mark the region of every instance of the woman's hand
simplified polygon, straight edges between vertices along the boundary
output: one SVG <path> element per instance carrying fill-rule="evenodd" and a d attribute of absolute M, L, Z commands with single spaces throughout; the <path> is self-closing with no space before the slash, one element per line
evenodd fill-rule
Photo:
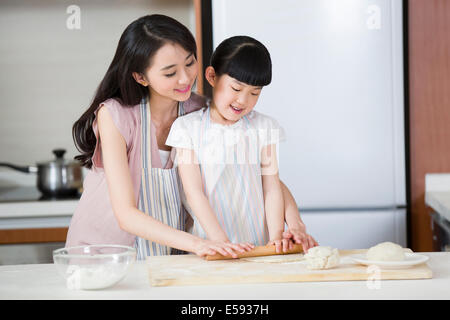
<path fill-rule="evenodd" d="M 236 244 L 229 242 L 225 241 L 209 240 L 202 239 L 202 240 L 198 242 L 194 249 L 195 254 L 201 257 L 208 255 L 215 255 L 216 253 L 220 254 L 224 256 L 230 256 L 233 258 L 238 258 L 237 252 L 243 253 L 252 250 L 255 246 L 249 243 L 244 243 Z"/>
<path fill-rule="evenodd" d="M 306 229 L 302 228 L 293 228 L 283 232 L 283 239 L 290 240 L 297 244 L 301 244 L 305 253 L 311 248 L 317 246 L 318 246 L 318 244 L 316 240 L 310 235 L 306 233 Z"/>

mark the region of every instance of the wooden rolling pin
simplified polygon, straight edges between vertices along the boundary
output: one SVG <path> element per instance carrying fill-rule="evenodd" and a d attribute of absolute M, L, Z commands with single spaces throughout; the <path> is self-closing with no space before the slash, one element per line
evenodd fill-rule
<path fill-rule="evenodd" d="M 243 253 L 237 253 L 238 258 L 242 258 L 262 256 L 278 255 L 282 255 L 298 253 L 302 253 L 303 251 L 302 245 L 298 244 L 294 244 L 292 249 L 285 252 L 281 251 L 282 252 L 278 253 L 276 251 L 275 245 L 255 246 L 251 251 L 247 251 Z M 224 256 L 218 253 L 214 255 L 208 255 L 204 258 L 209 261 L 214 260 L 218 260 L 235 259 L 230 256 Z"/>

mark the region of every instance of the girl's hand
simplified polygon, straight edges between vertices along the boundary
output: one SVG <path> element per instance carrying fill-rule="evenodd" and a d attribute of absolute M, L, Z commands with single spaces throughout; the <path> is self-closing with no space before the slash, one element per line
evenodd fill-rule
<path fill-rule="evenodd" d="M 266 244 L 269 245 L 275 245 L 276 251 L 276 253 L 281 253 L 281 249 L 283 252 L 287 252 L 288 250 L 293 248 L 293 243 L 291 239 L 287 238 L 282 238 L 284 239 L 279 239 L 271 240 Z"/>
<path fill-rule="evenodd" d="M 195 254 L 201 257 L 208 255 L 215 255 L 216 253 L 220 254 L 224 256 L 230 256 L 233 258 L 238 258 L 236 251 L 237 252 L 243 253 L 246 251 L 251 251 L 255 246 L 249 243 L 234 244 L 230 242 L 224 241 L 209 240 L 203 239 L 197 245 L 194 249 Z"/>
<path fill-rule="evenodd" d="M 318 244 L 317 242 L 311 235 L 307 234 L 305 229 L 297 228 L 299 229 L 293 228 L 295 229 L 290 229 L 287 231 L 283 232 L 283 239 L 287 239 L 291 240 L 295 243 L 297 244 L 301 244 L 305 253 L 311 248 L 319 245 Z"/>

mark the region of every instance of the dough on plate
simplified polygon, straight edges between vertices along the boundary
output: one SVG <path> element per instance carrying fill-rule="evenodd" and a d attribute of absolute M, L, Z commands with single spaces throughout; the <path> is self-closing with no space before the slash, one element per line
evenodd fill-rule
<path fill-rule="evenodd" d="M 299 261 L 304 259 L 304 255 L 302 254 L 289 254 L 285 255 L 280 255 L 262 256 L 254 257 L 240 258 L 243 260 L 251 262 L 266 263 L 279 263 L 292 262 Z"/>
<path fill-rule="evenodd" d="M 327 269 L 332 268 L 338 265 L 340 259 L 338 249 L 327 246 L 315 246 L 317 247 L 310 248 L 306 254 L 305 253 L 305 258 L 307 262 L 307 269 Z"/>
<path fill-rule="evenodd" d="M 372 247 L 367 251 L 366 256 L 367 260 L 372 261 L 403 261 L 405 258 L 404 249 L 399 245 L 392 242 L 384 242 Z"/>

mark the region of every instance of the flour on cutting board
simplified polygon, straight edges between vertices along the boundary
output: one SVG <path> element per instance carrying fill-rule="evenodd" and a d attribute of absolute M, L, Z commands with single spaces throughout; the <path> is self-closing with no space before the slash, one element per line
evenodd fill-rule
<path fill-rule="evenodd" d="M 241 260 L 252 262 L 263 263 L 281 263 L 298 262 L 304 260 L 304 255 L 302 254 L 290 254 L 288 255 L 278 255 L 264 256 L 254 257 L 242 258 Z"/>
<path fill-rule="evenodd" d="M 311 270 L 307 268 L 307 262 L 303 255 L 299 254 L 282 255 L 278 257 L 269 256 L 263 257 L 258 257 L 259 262 L 244 260 L 249 258 L 226 260 L 207 261 L 195 255 L 186 255 L 158 256 L 147 259 L 150 285 L 157 286 L 198 285 L 216 284 L 280 282 L 323 281 L 368 280 L 367 266 L 356 263 L 350 256 L 357 254 L 365 254 L 366 249 L 358 250 L 340 250 L 339 253 L 341 258 L 338 265 L 331 269 L 317 270 Z M 432 272 L 426 264 L 422 264 L 403 270 L 380 270 L 380 279 L 424 279 L 432 277 Z M 262 263 L 261 260 L 268 261 L 267 257 L 273 261 Z M 274 264 L 274 260 L 280 262 Z"/>

